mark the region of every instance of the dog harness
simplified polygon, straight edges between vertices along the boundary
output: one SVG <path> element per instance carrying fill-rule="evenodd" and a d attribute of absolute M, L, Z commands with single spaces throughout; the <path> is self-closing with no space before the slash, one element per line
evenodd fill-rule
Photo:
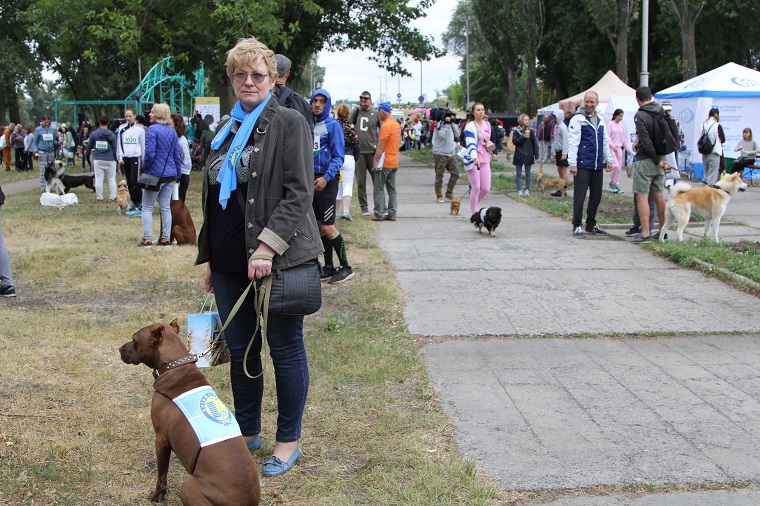
<path fill-rule="evenodd" d="M 202 386 L 184 393 L 172 400 L 182 412 L 195 431 L 200 443 L 201 448 L 227 440 L 242 435 L 238 423 L 230 411 L 210 386 Z"/>
<path fill-rule="evenodd" d="M 485 219 L 487 212 L 488 208 L 482 208 L 480 211 L 480 218 L 481 222 L 485 223 Z"/>

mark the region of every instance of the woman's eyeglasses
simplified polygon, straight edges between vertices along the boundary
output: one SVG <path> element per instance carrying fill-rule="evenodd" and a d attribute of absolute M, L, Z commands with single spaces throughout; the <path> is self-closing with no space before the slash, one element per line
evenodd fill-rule
<path fill-rule="evenodd" d="M 255 85 L 261 83 L 268 77 L 266 74 L 256 73 L 256 72 L 249 74 L 245 72 L 235 72 L 232 76 L 233 81 L 238 84 L 244 84 L 249 76 Z"/>

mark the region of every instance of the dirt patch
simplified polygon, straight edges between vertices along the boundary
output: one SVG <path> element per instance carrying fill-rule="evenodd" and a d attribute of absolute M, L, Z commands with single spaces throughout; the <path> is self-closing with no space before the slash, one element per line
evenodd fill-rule
<path fill-rule="evenodd" d="M 727 247 L 735 252 L 742 253 L 760 255 L 760 242 L 740 241 L 741 242 L 731 244 Z"/>

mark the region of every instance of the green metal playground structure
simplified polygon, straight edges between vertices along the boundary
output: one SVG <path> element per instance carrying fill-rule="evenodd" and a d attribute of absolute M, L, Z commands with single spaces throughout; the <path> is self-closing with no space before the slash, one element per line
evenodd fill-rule
<path fill-rule="evenodd" d="M 77 123 L 77 106 L 100 105 L 119 105 L 125 109 L 133 106 L 139 115 L 146 105 L 151 105 L 155 103 L 167 103 L 172 111 L 180 112 L 184 116 L 189 116 L 192 112 L 193 98 L 204 96 L 204 67 L 201 61 L 198 69 L 194 71 L 192 79 L 188 79 L 184 75 L 174 72 L 174 61 L 172 57 L 166 57 L 154 65 L 134 90 L 124 100 L 60 100 L 54 102 L 54 121 L 59 122 L 59 105 L 73 105 L 73 124 Z"/>

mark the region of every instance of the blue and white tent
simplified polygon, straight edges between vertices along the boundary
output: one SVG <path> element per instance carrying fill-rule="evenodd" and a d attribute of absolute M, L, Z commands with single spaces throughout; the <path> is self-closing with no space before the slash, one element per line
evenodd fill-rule
<path fill-rule="evenodd" d="M 760 72 L 742 66 L 732 62 L 655 94 L 657 102 L 670 101 L 673 107 L 673 114 L 680 122 L 685 135 L 687 150 L 691 152 L 691 159 L 696 177 L 703 178 L 702 158 L 696 147 L 696 143 L 701 134 L 702 124 L 707 118 L 709 111 L 713 106 L 720 110 L 720 122 L 726 136 L 726 141 L 723 145 L 724 157 L 729 158 L 737 158 L 740 154 L 733 149 L 742 137 L 742 130 L 747 127 L 751 128 L 756 139 L 760 139 Z"/>

